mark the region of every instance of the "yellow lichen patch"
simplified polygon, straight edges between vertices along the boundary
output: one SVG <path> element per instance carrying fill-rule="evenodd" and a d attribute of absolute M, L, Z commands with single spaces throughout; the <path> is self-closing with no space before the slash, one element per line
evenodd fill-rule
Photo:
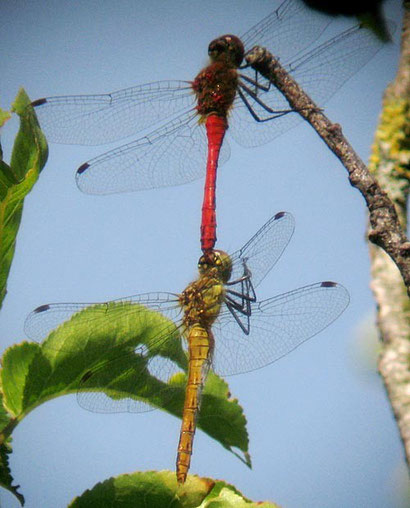
<path fill-rule="evenodd" d="M 405 100 L 390 96 L 385 101 L 378 128 L 377 128 L 369 162 L 369 168 L 372 173 L 375 173 L 381 163 L 385 164 L 390 162 L 392 165 L 391 169 L 393 174 L 402 178 L 410 179 L 410 103 Z"/>

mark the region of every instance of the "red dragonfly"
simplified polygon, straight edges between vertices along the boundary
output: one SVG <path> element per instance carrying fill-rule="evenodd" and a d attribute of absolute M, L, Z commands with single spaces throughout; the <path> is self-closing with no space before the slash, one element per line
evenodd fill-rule
<path fill-rule="evenodd" d="M 27 335 L 37 341 L 47 338 L 42 345 L 43 358 L 57 369 L 69 366 L 71 379 L 79 379 L 78 401 L 81 406 L 94 412 L 139 412 L 151 410 L 152 406 L 146 404 L 147 400 L 176 414 L 182 405 L 181 394 L 175 387 L 181 373 L 187 373 L 184 409 L 177 458 L 177 478 L 179 483 L 184 483 L 189 469 L 197 417 L 199 412 L 203 387 L 210 369 L 223 376 L 251 371 L 265 366 L 279 359 L 325 328 L 341 314 L 349 303 L 349 294 L 342 285 L 327 281 L 310 285 L 258 302 L 255 289 L 279 259 L 293 234 L 294 221 L 290 213 L 278 212 L 240 250 L 229 256 L 221 251 L 203 254 L 199 261 L 199 277 L 180 294 L 154 293 L 138 295 L 100 304 L 65 303 L 41 305 L 26 318 L 25 329 Z M 153 314 L 146 311 L 153 310 L 166 316 L 167 320 L 155 325 Z M 75 350 L 77 355 L 64 353 Z"/>
<path fill-rule="evenodd" d="M 229 122 L 229 132 L 238 143 L 246 147 L 264 144 L 301 121 L 277 89 L 269 82 L 241 64 L 247 51 L 257 45 L 270 47 L 280 58 L 282 66 L 289 71 L 316 103 L 322 104 L 374 55 L 383 45 L 374 35 L 359 24 L 316 46 L 312 47 L 330 22 L 328 17 L 310 10 L 299 0 L 285 0 L 278 8 L 239 38 L 233 35 L 224 35 L 210 42 L 208 50 L 211 63 L 199 73 L 193 81 L 161 81 L 133 87 L 107 94 L 49 97 L 33 102 L 42 127 L 50 141 L 71 144 L 101 144 L 111 142 L 159 124 L 153 132 L 88 161 L 77 170 L 77 184 L 82 191 L 94 194 L 103 194 L 147 189 L 186 183 L 200 177 L 206 169 L 206 179 L 202 212 L 201 243 L 203 251 L 211 251 L 216 241 L 215 197 L 216 173 L 219 157 L 222 164 L 229 156 L 229 148 L 226 142 L 221 146 Z"/>

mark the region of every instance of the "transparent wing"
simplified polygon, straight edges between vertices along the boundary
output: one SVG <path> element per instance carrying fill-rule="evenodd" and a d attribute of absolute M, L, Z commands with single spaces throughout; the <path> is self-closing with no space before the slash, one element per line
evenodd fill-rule
<path fill-rule="evenodd" d="M 244 276 L 247 269 L 250 273 L 252 286 L 256 288 L 279 259 L 289 242 L 293 234 L 295 225 L 294 218 L 290 213 L 284 212 L 279 212 L 263 225 L 255 235 L 239 250 L 230 256 L 232 261 L 232 272 L 230 280 L 228 284 L 234 284 Z"/>
<path fill-rule="evenodd" d="M 172 320 L 177 319 L 181 309 L 178 304 L 178 295 L 164 292 L 153 292 L 130 296 L 106 302 L 86 303 L 53 303 L 41 305 L 32 311 L 27 317 L 24 324 L 24 331 L 29 338 L 40 343 L 53 331 L 75 318 L 75 322 L 79 324 L 89 324 L 92 331 L 98 331 L 106 326 L 107 322 L 117 322 L 131 315 L 137 316 L 147 309 L 162 313 Z M 64 350 L 71 351 L 74 346 L 70 346 Z M 85 310 L 89 312 L 81 312 Z"/>
<path fill-rule="evenodd" d="M 239 95 L 235 98 L 234 108 L 230 111 L 228 136 L 232 137 L 238 144 L 246 148 L 256 147 L 268 143 L 285 132 L 296 126 L 302 121 L 302 117 L 298 114 L 290 110 L 289 104 L 281 93 L 270 83 L 269 93 L 262 90 L 257 91 L 258 99 L 264 103 L 266 107 L 263 106 L 247 93 L 243 92 L 248 105 L 246 105 Z M 257 80 L 269 88 L 269 82 L 259 75 Z M 263 121 L 256 121 L 248 109 L 251 109 L 256 116 Z M 243 74 L 251 74 L 251 71 L 246 69 Z M 265 107 L 269 108 L 272 112 L 268 111 Z"/>
<path fill-rule="evenodd" d="M 180 336 L 171 328 L 160 331 L 149 343 L 137 346 L 132 352 L 128 351 L 122 352 L 113 358 L 106 358 L 97 362 L 98 366 L 87 369 L 81 379 L 77 394 L 77 399 L 80 406 L 90 411 L 102 413 L 133 412 L 139 413 L 153 410 L 157 407 L 171 406 L 175 408 L 182 408 L 184 388 L 173 383 L 177 375 L 186 373 L 188 363 L 186 350 Z"/>
<path fill-rule="evenodd" d="M 304 49 L 318 39 L 323 31 L 332 21 L 330 17 L 308 8 L 305 4 L 299 0 L 285 0 L 278 8 L 255 25 L 240 37 L 245 46 L 246 50 L 250 50 L 253 46 L 258 45 L 269 48 L 283 59 L 287 59 L 297 54 L 300 50 Z"/>
<path fill-rule="evenodd" d="M 362 25 L 356 25 L 343 32 L 299 57 L 291 60 L 285 64 L 286 69 L 307 92 L 315 102 L 319 104 L 324 103 L 351 77 L 363 67 L 385 44 L 373 32 Z M 388 21 L 387 28 L 390 33 L 394 32 L 396 24 Z"/>
<path fill-rule="evenodd" d="M 191 109 L 196 101 L 190 83 L 186 81 L 170 80 L 144 84 L 105 94 L 60 96 L 39 99 L 33 102 L 41 126 L 49 141 L 58 143 L 92 145 L 105 144 L 134 134 L 183 111 Z M 243 41 L 248 47 L 257 44 L 278 47 L 278 53 L 285 57 L 290 56 L 289 51 L 293 55 L 316 39 L 329 22 L 327 18 L 317 13 L 313 13 L 297 0 L 286 0 L 280 7 L 244 34 Z"/>
<path fill-rule="evenodd" d="M 366 64 L 384 45 L 369 29 L 357 25 L 343 32 L 315 48 L 295 58 L 289 60 L 284 58 L 274 47 L 270 48 L 280 59 L 282 65 L 289 72 L 308 95 L 321 107 L 343 84 Z M 265 91 L 252 85 L 245 80 L 241 81 L 252 92 L 256 92 L 257 99 L 249 92 L 242 88 L 241 91 L 248 105 L 248 107 L 238 94 L 235 100 L 235 105 L 231 114 L 229 132 L 236 141 L 243 146 L 249 147 L 256 146 L 266 143 L 298 124 L 301 120 L 301 116 L 294 112 L 282 115 L 282 111 L 289 111 L 289 104 L 279 91 L 265 79 L 258 75 L 258 82 L 269 90 Z M 256 78 L 253 69 L 244 69 L 242 74 L 251 79 Z M 261 121 L 257 122 L 249 112 L 250 107 Z M 394 23 L 389 23 L 389 30 L 394 31 Z"/>
<path fill-rule="evenodd" d="M 145 401 L 160 405 L 167 403 L 174 397 L 181 398 L 181 391 L 166 385 L 175 374 L 186 370 L 187 364 L 186 351 L 181 339 L 184 331 L 181 321 L 181 309 L 178 303 L 178 295 L 166 293 L 149 293 L 98 304 L 48 304 L 37 308 L 26 318 L 25 331 L 30 338 L 39 341 L 46 337 L 42 345 L 43 353 L 56 368 L 70 361 L 70 380 L 77 375 L 79 380 L 78 399 L 81 406 L 89 410 L 99 412 L 146 411 L 154 408 Z"/>
<path fill-rule="evenodd" d="M 108 143 L 134 134 L 183 111 L 191 109 L 195 104 L 195 98 L 189 82 L 173 80 L 149 83 L 106 94 L 61 96 L 45 98 L 34 101 L 33 104 L 41 126 L 49 141 L 67 144 L 95 145 Z"/>
<path fill-rule="evenodd" d="M 232 316 L 231 312 L 225 307 L 212 328 L 215 339 L 215 349 L 213 367 L 216 373 L 223 376 L 241 373 L 261 368 L 279 359 L 328 326 L 342 313 L 349 303 L 349 294 L 343 286 L 333 282 L 320 282 L 259 302 L 251 302 L 251 310 L 250 329 L 248 334 L 244 333 Z"/>
<path fill-rule="evenodd" d="M 105 153 L 83 164 L 77 171 L 76 178 L 78 187 L 85 193 L 94 194 L 105 194 L 148 189 L 187 183 L 201 177 L 205 173 L 207 148 L 207 140 L 204 126 L 198 123 L 198 118 L 195 112 L 188 112 L 169 122 L 154 132 L 137 140 Z M 221 151 L 220 165 L 224 163 L 229 157 L 230 153 L 228 144 L 224 142 Z"/>

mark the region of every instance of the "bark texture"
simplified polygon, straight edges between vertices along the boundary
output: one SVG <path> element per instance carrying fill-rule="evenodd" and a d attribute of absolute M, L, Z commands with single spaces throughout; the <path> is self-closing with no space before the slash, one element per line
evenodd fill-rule
<path fill-rule="evenodd" d="M 410 466 L 410 249 L 410 243 L 406 236 L 410 179 L 410 0 L 403 0 L 404 13 L 399 68 L 395 79 L 385 92 L 380 122 L 376 133 L 368 168 L 358 156 L 343 135 L 340 126 L 332 123 L 281 66 L 278 60 L 263 48 L 256 47 L 246 57 L 248 64 L 272 82 L 283 94 L 292 108 L 298 112 L 314 129 L 347 169 L 350 182 L 364 197 L 369 213 L 368 237 L 371 262 L 371 287 L 376 301 L 378 328 L 383 347 L 379 359 L 379 368 L 398 426 L 404 446 L 407 462 Z"/>
<path fill-rule="evenodd" d="M 379 371 L 383 379 L 404 446 L 407 464 L 410 465 L 410 303 L 399 270 L 383 250 L 369 243 L 371 263 L 371 286 L 377 305 L 377 318 L 379 332 L 383 345 L 379 358 Z M 406 1 L 404 5 L 404 16 L 399 67 L 395 80 L 386 90 L 383 103 L 383 109 L 372 149 L 369 167 L 381 186 L 387 191 L 396 208 L 397 214 L 404 232 L 407 226 L 408 199 L 410 184 L 410 2 Z"/>

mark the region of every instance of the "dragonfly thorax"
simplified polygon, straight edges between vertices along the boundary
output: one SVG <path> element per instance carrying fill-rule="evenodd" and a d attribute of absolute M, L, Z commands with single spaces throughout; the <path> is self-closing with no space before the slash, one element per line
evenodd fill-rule
<path fill-rule="evenodd" d="M 187 286 L 187 287 L 180 296 L 180 303 L 184 312 L 184 323 L 187 328 L 191 327 L 197 323 L 207 329 L 210 327 L 218 315 L 225 297 L 225 289 L 224 284 L 229 280 L 232 268 L 232 264 L 229 255 L 222 251 L 216 250 L 201 256 L 198 263 L 199 275 L 198 279 Z"/>
<path fill-rule="evenodd" d="M 238 84 L 238 73 L 234 64 L 227 60 L 221 59 L 217 59 L 199 72 L 192 84 L 192 88 L 197 98 L 197 108 L 198 114 L 204 118 L 212 113 L 225 118 L 231 108 L 236 95 Z"/>
<path fill-rule="evenodd" d="M 199 325 L 205 329 L 209 329 L 219 313 L 225 294 L 224 286 L 218 277 L 214 277 L 212 271 L 200 276 L 199 279 L 191 283 L 183 292 L 180 297 L 180 303 L 183 309 L 184 315 L 184 326 L 188 329 L 195 325 Z"/>

